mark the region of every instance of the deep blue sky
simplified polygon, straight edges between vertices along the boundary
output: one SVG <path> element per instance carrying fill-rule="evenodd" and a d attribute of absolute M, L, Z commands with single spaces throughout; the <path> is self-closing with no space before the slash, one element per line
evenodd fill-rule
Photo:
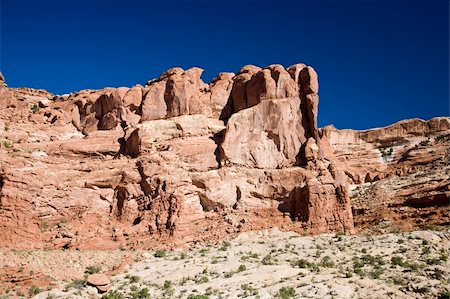
<path fill-rule="evenodd" d="M 215 1 L 211 0 L 195 1 L 144 1 L 68 0 L 48 1 L 1 0 L 1 23 L 0 68 L 11 87 L 26 86 L 45 89 L 60 94 L 88 88 L 99 88 L 107 86 L 130 86 L 158 77 L 160 73 L 173 66 L 189 67 L 198 66 L 206 70 L 202 78 L 207 82 L 221 71 L 237 71 L 242 65 L 251 64 L 262 66 L 278 63 L 288 66 L 300 61 L 312 66 L 319 72 L 320 92 L 319 125 L 333 124 L 337 127 L 362 129 L 387 125 L 402 119 L 415 117 L 426 118 L 449 115 L 449 4 L 448 0 L 346 1 L 279 1 Z"/>

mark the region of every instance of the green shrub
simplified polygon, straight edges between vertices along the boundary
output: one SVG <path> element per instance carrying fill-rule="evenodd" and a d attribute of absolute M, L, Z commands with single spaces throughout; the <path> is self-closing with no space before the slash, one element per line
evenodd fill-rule
<path fill-rule="evenodd" d="M 77 289 L 81 289 L 87 286 L 87 282 L 88 281 L 84 280 L 75 279 L 75 280 L 68 284 L 65 289 L 68 290 L 73 288 Z"/>
<path fill-rule="evenodd" d="M 397 266 L 396 265 L 400 266 L 404 266 L 405 263 L 402 257 L 398 256 L 395 256 L 391 258 L 391 262 L 393 266 Z"/>
<path fill-rule="evenodd" d="M 218 249 L 222 251 L 226 251 L 231 247 L 231 243 L 227 241 L 225 241 L 221 244 L 223 245 Z"/>
<path fill-rule="evenodd" d="M 187 299 L 209 299 L 209 296 L 205 295 L 191 294 L 190 294 Z"/>
<path fill-rule="evenodd" d="M 242 286 L 241 284 L 241 289 L 245 292 L 241 295 L 244 297 L 254 296 L 258 295 L 259 292 L 258 291 L 256 288 L 254 288 L 248 284 L 243 284 Z"/>
<path fill-rule="evenodd" d="M 102 269 L 100 265 L 94 265 L 86 267 L 85 274 L 92 274 L 99 273 L 101 270 Z"/>
<path fill-rule="evenodd" d="M 321 266 L 325 267 L 330 268 L 335 266 L 334 262 L 332 261 L 330 256 L 326 256 L 324 257 L 323 257 L 320 263 L 320 267 Z"/>
<path fill-rule="evenodd" d="M 170 280 L 166 280 L 163 285 L 164 295 L 164 297 L 171 297 L 175 291 L 175 290 L 171 281 Z"/>
<path fill-rule="evenodd" d="M 301 268 L 309 268 L 310 266 L 310 262 L 306 261 L 308 260 L 302 259 L 297 259 L 299 260 L 295 260 L 291 261 L 291 266 Z"/>
<path fill-rule="evenodd" d="M 374 270 L 370 272 L 369 276 L 374 279 L 378 279 L 384 271 L 382 270 L 384 269 L 380 269 L 380 268 L 378 269 L 374 269 Z"/>
<path fill-rule="evenodd" d="M 245 265 L 241 264 L 243 265 L 240 265 L 237 271 L 238 272 L 242 272 L 247 270 Z"/>
<path fill-rule="evenodd" d="M 159 258 L 165 257 L 167 254 L 168 253 L 164 250 L 157 250 L 154 255 L 154 257 Z"/>
<path fill-rule="evenodd" d="M 291 287 L 281 287 L 278 292 L 275 296 L 275 298 L 287 299 L 294 298 L 295 298 L 295 290 Z"/>
<path fill-rule="evenodd" d="M 101 299 L 125 299 L 123 294 L 120 292 L 116 290 L 111 290 L 113 291 L 110 291 L 101 297 Z"/>
<path fill-rule="evenodd" d="M 171 281 L 170 280 L 166 280 L 164 283 L 163 287 L 164 289 L 168 289 L 172 287 L 173 285 Z"/>
<path fill-rule="evenodd" d="M 126 277 L 128 278 L 130 283 L 133 284 L 133 283 L 137 283 L 139 282 L 141 278 L 139 276 L 133 275 L 134 276 L 130 276 Z"/>
<path fill-rule="evenodd" d="M 441 280 L 444 279 L 445 275 L 445 272 L 439 269 L 435 269 L 433 273 L 429 274 L 430 277 L 437 280 Z"/>
<path fill-rule="evenodd" d="M 3 147 L 6 149 L 10 149 L 12 147 L 12 143 L 8 141 L 3 141 Z"/>
<path fill-rule="evenodd" d="M 262 264 L 265 265 L 274 265 L 276 264 L 276 260 L 274 260 L 272 256 L 269 254 L 265 256 L 261 261 Z"/>
<path fill-rule="evenodd" d="M 42 290 L 38 287 L 33 285 L 29 288 L 28 293 L 30 297 L 31 297 L 36 295 L 40 293 L 41 291 Z"/>
<path fill-rule="evenodd" d="M 405 279 L 404 278 L 400 276 L 397 276 L 392 278 L 393 279 L 393 283 L 397 285 L 402 285 L 402 286 L 406 285 Z"/>
<path fill-rule="evenodd" d="M 32 113 L 36 113 L 37 112 L 41 109 L 40 108 L 37 104 L 34 104 L 31 108 Z"/>
<path fill-rule="evenodd" d="M 150 296 L 148 288 L 144 288 L 140 290 L 137 290 L 131 293 L 131 298 L 134 299 L 150 299 Z"/>
<path fill-rule="evenodd" d="M 354 273 L 355 273 L 361 276 L 362 277 L 366 276 L 365 275 L 365 273 L 363 269 L 359 267 L 355 267 L 354 269 Z"/>
<path fill-rule="evenodd" d="M 198 278 L 195 278 L 194 280 L 196 284 L 200 284 L 209 282 L 209 278 L 206 276 L 202 276 Z"/>

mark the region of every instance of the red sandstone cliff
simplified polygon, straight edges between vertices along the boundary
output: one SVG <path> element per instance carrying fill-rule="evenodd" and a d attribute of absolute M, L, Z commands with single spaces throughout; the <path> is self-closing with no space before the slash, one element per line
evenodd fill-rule
<path fill-rule="evenodd" d="M 144 86 L 138 85 L 131 88 L 107 88 L 100 90 L 85 90 L 65 96 L 56 96 L 44 91 L 22 88 L 13 90 L 0 83 L 0 130 L 1 134 L 0 197 L 0 246 L 28 248 L 62 247 L 79 248 L 96 248 L 174 246 L 194 241 L 220 240 L 226 234 L 275 226 L 310 233 L 337 231 L 352 233 L 354 228 L 348 183 L 358 184 L 412 173 L 438 159 L 448 168 L 448 136 L 450 129 L 448 117 L 427 121 L 411 120 L 387 128 L 360 132 L 317 127 L 318 88 L 317 73 L 301 63 L 285 69 L 278 64 L 264 68 L 245 66 L 236 74 L 222 73 L 208 85 L 199 78 L 203 70 L 174 68 Z M 412 148 L 425 139 L 446 139 L 435 152 L 432 146 L 424 145 L 425 152 Z M 448 177 L 440 186 L 448 189 Z"/>

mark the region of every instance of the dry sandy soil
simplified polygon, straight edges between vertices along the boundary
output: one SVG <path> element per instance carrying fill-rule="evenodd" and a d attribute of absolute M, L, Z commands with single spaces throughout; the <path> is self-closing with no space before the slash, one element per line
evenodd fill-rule
<path fill-rule="evenodd" d="M 31 292 L 37 293 L 34 298 L 125 298 L 410 298 L 447 298 L 450 291 L 450 263 L 448 259 L 450 246 L 450 231 L 419 231 L 404 233 L 367 236 L 322 235 L 318 236 L 303 236 L 273 229 L 268 231 L 242 233 L 235 239 L 213 246 L 199 244 L 182 251 L 28 251 L 0 251 L 0 258 L 3 267 L 23 267 L 24 271 L 40 271 L 59 282 L 49 290 L 32 288 Z M 106 272 L 122 264 L 111 277 L 111 291 L 106 294 L 98 294 L 94 287 L 86 286 L 84 276 L 85 270 Z M 30 290 L 11 290 L 3 298 L 13 297 L 13 293 L 26 296 Z"/>

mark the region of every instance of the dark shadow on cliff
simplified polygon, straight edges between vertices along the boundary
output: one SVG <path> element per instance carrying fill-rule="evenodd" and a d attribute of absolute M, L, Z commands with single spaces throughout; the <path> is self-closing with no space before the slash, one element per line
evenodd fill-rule
<path fill-rule="evenodd" d="M 283 213 L 289 213 L 291 220 L 295 221 L 299 221 L 306 222 L 309 218 L 308 201 L 305 192 L 307 187 L 296 187 L 284 198 L 282 200 L 278 207 L 278 210 Z"/>
<path fill-rule="evenodd" d="M 223 142 L 225 135 L 226 128 L 214 134 L 212 137 L 209 138 L 211 139 L 215 142 L 216 146 L 216 148 L 214 152 L 215 157 L 218 164 L 218 168 L 220 168 L 222 167 L 221 162 L 222 152 L 221 143 Z"/>

